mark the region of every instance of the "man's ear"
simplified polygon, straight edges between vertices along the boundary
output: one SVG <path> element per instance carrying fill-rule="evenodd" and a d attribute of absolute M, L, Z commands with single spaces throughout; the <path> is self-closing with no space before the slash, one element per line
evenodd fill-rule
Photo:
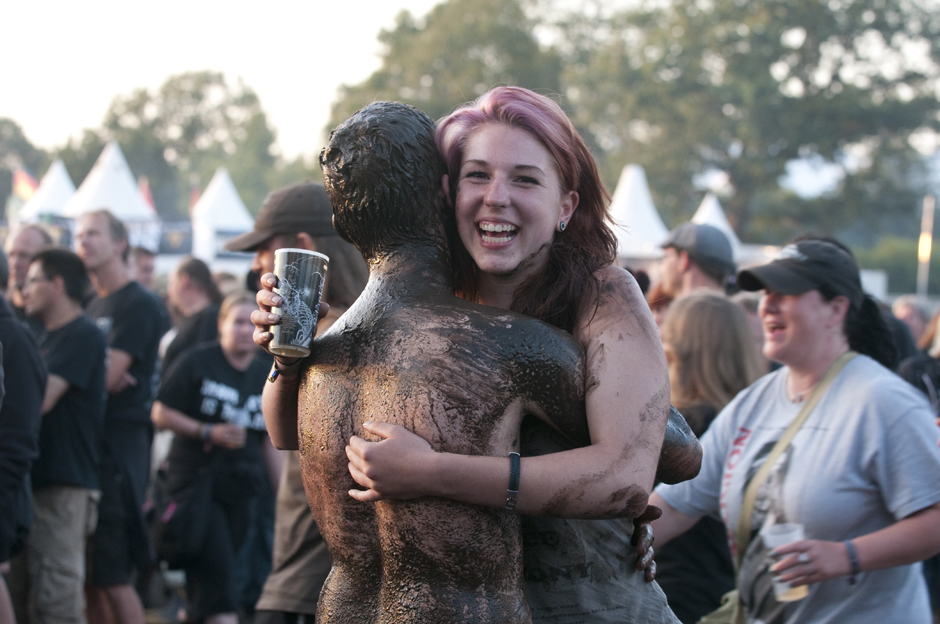
<path fill-rule="evenodd" d="M 687 251 L 681 249 L 678 253 L 678 268 L 681 272 L 685 272 L 691 267 L 692 261 Z"/>
<path fill-rule="evenodd" d="M 65 293 L 66 289 L 65 290 L 64 278 L 59 275 L 55 275 L 49 280 L 54 289 L 57 294 Z"/>
<path fill-rule="evenodd" d="M 304 249 L 310 251 L 316 251 L 312 237 L 308 233 L 304 232 L 301 232 L 296 235 L 296 244 L 298 248 Z"/>
<path fill-rule="evenodd" d="M 451 196 L 450 198 L 449 175 L 444 173 L 441 180 L 442 188 L 445 200 L 447 206 L 452 207 Z"/>

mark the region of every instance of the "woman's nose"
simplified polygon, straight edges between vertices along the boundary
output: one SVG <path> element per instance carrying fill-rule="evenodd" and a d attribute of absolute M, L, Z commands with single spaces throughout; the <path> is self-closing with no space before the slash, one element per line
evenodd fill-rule
<path fill-rule="evenodd" d="M 489 205 L 499 207 L 503 207 L 509 205 L 509 193 L 508 184 L 503 180 L 497 177 L 493 177 L 487 186 L 485 194 L 485 202 Z"/>

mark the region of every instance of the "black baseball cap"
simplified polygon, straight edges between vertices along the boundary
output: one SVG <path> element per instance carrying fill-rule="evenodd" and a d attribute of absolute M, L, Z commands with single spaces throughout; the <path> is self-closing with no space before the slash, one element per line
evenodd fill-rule
<path fill-rule="evenodd" d="M 302 232 L 314 237 L 337 236 L 332 224 L 332 209 L 323 185 L 310 182 L 302 182 L 273 191 L 266 198 L 255 221 L 253 230 L 232 239 L 224 244 L 224 248 L 229 251 L 251 252 L 273 236 L 280 234 L 297 234 Z"/>
<path fill-rule="evenodd" d="M 662 248 L 675 248 L 686 252 L 697 264 L 717 269 L 728 275 L 734 274 L 736 270 L 732 248 L 727 236 L 719 229 L 711 225 L 688 222 L 679 226 L 672 231 L 666 241 L 661 244 Z"/>
<path fill-rule="evenodd" d="M 837 245 L 823 240 L 805 240 L 788 245 L 781 250 L 776 259 L 767 264 L 742 271 L 738 274 L 738 284 L 745 291 L 756 291 L 766 289 L 785 295 L 797 295 L 826 286 L 837 294 L 845 296 L 856 306 L 860 306 L 865 296 L 861 283 L 859 266 L 851 255 Z"/>

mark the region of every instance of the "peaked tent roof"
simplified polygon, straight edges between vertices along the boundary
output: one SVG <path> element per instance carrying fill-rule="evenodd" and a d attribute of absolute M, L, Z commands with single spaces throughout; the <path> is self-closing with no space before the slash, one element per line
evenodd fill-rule
<path fill-rule="evenodd" d="M 662 257 L 663 252 L 659 246 L 668 236 L 668 231 L 653 203 L 643 168 L 638 165 L 627 165 L 623 169 L 612 199 L 610 210 L 614 223 L 613 229 L 618 241 L 618 256 L 649 259 Z"/>
<path fill-rule="evenodd" d="M 61 159 L 57 159 L 52 164 L 43 177 L 38 187 L 30 199 L 23 205 L 18 214 L 19 221 L 36 221 L 44 215 L 61 216 L 63 208 L 75 193 L 76 189 Z"/>
<path fill-rule="evenodd" d="M 239 195 L 225 167 L 219 167 L 206 189 L 192 209 L 191 217 L 193 221 L 213 226 L 217 229 L 223 229 L 230 232 L 241 232 L 251 230 L 254 224 L 254 220 Z"/>
<path fill-rule="evenodd" d="M 740 258 L 742 244 L 728 221 L 722 208 L 716 196 L 712 193 L 707 193 L 699 207 L 691 220 L 693 223 L 710 225 L 722 231 L 728 237 L 735 259 Z"/>
<path fill-rule="evenodd" d="M 121 220 L 127 222 L 137 222 L 158 221 L 157 215 L 142 196 L 117 141 L 110 141 L 104 149 L 92 169 L 75 194 L 62 209 L 62 216 L 76 218 L 83 214 L 103 208 L 108 210 Z"/>

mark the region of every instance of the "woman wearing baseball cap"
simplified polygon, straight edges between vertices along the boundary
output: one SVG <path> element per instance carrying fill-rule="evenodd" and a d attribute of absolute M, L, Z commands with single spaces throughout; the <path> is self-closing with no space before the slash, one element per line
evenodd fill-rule
<path fill-rule="evenodd" d="M 832 240 L 808 239 L 786 246 L 772 263 L 740 272 L 737 280 L 744 290 L 763 290 L 759 311 L 765 335 L 764 355 L 784 366 L 745 389 L 723 410 L 702 439 L 705 457 L 700 475 L 689 482 L 658 488 L 649 502 L 664 509 L 662 518 L 653 524 L 659 544 L 687 531 L 701 516 L 720 514 L 728 533 L 737 569 L 740 622 L 791 623 L 931 622 L 929 601 L 918 562 L 940 551 L 940 458 L 934 445 L 939 433 L 924 398 L 884 366 L 893 363 L 892 339 L 875 301 L 862 290 L 857 263 L 848 251 Z M 786 522 L 801 525 L 806 537 L 771 549 L 763 538 Z M 808 588 L 803 597 L 785 602 L 787 586 Z M 772 581 L 776 581 L 780 600 L 776 599 Z"/>

